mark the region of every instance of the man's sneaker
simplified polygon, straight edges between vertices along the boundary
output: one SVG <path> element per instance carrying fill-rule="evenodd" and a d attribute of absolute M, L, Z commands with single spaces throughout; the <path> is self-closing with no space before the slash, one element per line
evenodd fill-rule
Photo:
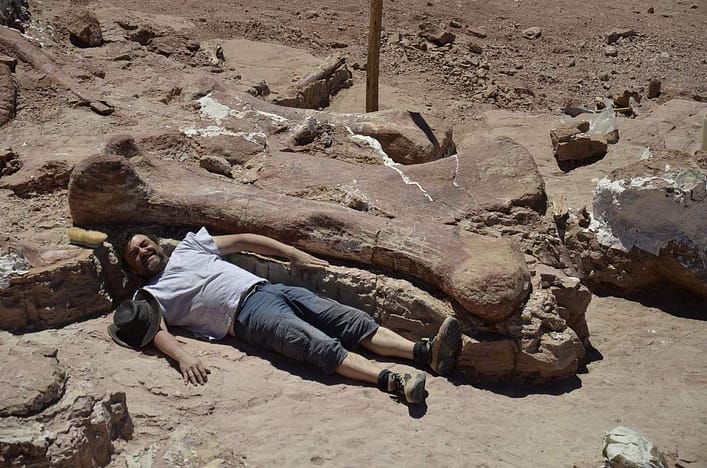
<path fill-rule="evenodd" d="M 436 373 L 442 376 L 448 375 L 452 373 L 456 364 L 456 360 L 462 345 L 461 332 L 458 320 L 453 317 L 447 317 L 443 322 L 438 331 L 435 337 L 431 338 L 428 343 L 429 357 L 429 365 Z"/>
<path fill-rule="evenodd" d="M 425 398 L 425 391 L 426 375 L 423 373 L 415 373 L 414 375 L 398 373 L 393 373 L 389 374 L 388 389 L 389 392 L 398 394 L 400 397 L 404 398 L 407 403 L 414 404 L 420 403 Z"/>

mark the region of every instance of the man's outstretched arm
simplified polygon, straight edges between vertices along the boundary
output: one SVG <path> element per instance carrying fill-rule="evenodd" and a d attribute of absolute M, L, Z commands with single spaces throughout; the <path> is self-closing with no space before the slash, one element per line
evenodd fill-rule
<path fill-rule="evenodd" d="M 198 384 L 204 385 L 207 381 L 207 374 L 211 372 L 203 365 L 199 359 L 189 354 L 177 340 L 168 330 L 163 319 L 160 329 L 153 339 L 153 344 L 164 354 L 170 357 L 179 363 L 180 370 L 184 379 L 185 383 L 189 382 L 195 385 Z"/>
<path fill-rule="evenodd" d="M 256 234 L 236 234 L 232 235 L 214 236 L 213 238 L 220 252 L 224 255 L 245 251 L 268 256 L 273 256 L 287 259 L 295 265 L 306 268 L 322 268 L 328 265 L 326 261 L 315 257 L 307 253 L 292 246 L 287 245 L 268 237 Z"/>

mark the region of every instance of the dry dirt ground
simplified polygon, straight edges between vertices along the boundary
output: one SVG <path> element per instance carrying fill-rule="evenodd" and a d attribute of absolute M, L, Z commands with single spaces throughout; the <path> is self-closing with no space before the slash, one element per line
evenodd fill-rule
<path fill-rule="evenodd" d="M 175 369 L 161 356 L 134 353 L 113 345 L 105 332 L 108 316 L 53 330 L 17 336 L 1 335 L 3 347 L 23 342 L 58 346 L 60 361 L 70 367 L 71 378 L 100 388 L 123 389 L 136 427 L 133 440 L 120 443 L 113 466 L 203 466 L 391 466 L 584 467 L 601 466 L 601 436 L 619 423 L 638 430 L 683 467 L 707 467 L 707 327 L 704 304 L 644 304 L 619 298 L 595 296 L 586 315 L 597 352 L 585 373 L 570 381 L 543 388 L 514 385 L 486 386 L 429 377 L 427 406 L 410 409 L 376 390 L 335 377 L 322 378 L 303 367 L 231 342 L 215 345 L 183 338 L 185 345 L 213 369 L 206 387 L 184 387 Z M 589 204 L 597 177 L 636 159 L 644 147 L 659 144 L 695 151 L 707 92 L 707 4 L 703 1 L 608 2 L 478 1 L 450 2 L 385 0 L 381 106 L 408 108 L 441 118 L 454 126 L 457 144 L 487 135 L 506 135 L 527 146 L 537 161 L 550 199 L 564 193 L 571 209 Z M 211 70 L 210 66 L 182 53 L 166 59 L 137 45 L 109 43 L 98 49 L 77 49 L 69 43 L 66 29 L 71 12 L 86 7 L 96 12 L 106 28 L 109 20 L 126 14 L 209 46 L 222 42 L 227 60 L 221 77 L 232 82 L 265 80 L 276 90 L 332 52 L 348 54 L 350 63 L 364 64 L 368 5 L 364 2 L 233 2 L 121 1 L 31 1 L 34 22 L 26 33 L 47 42 L 47 52 L 75 68 L 73 75 L 114 102 L 120 110 L 108 119 L 74 106 L 65 93 L 56 93 L 42 75 L 21 64 L 17 75 L 24 88 L 16 121 L 0 131 L 0 147 L 33 147 L 50 158 L 77 161 L 97 150 L 114 127 L 129 127 L 135 115 L 156 120 L 171 109 L 161 101 L 171 90 L 170 71 Z M 645 87 L 650 78 L 662 79 L 664 92 L 657 101 L 645 102 L 636 120 L 619 119 L 622 141 L 600 162 L 568 172 L 561 171 L 553 159 L 548 134 L 566 104 L 591 106 L 595 97 Z M 71 225 L 64 189 L 27 198 L 0 192 L 0 235 L 30 235 L 35 242 L 65 243 L 65 228 Z M 456 46 L 447 51 L 423 51 L 415 47 L 419 23 L 447 24 L 458 20 Z M 362 111 L 365 73 L 356 69 L 353 87 L 337 96 L 330 109 L 338 111 Z M 639 35 L 616 43 L 618 57 L 605 56 L 605 33 L 614 28 L 633 28 Z M 541 38 L 526 40 L 520 31 L 533 25 L 542 28 Z M 234 41 L 229 39 L 245 39 L 288 45 L 302 51 Z M 46 123 L 39 135 L 23 131 L 23 122 Z M 481 47 L 481 54 L 467 53 L 469 41 Z M 131 61 L 111 60 L 125 51 L 133 57 Z"/>

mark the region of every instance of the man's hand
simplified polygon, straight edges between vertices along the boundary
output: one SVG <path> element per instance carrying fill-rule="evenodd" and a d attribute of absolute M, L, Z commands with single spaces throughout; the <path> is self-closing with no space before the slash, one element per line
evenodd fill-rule
<path fill-rule="evenodd" d="M 294 251 L 290 257 L 291 264 L 296 267 L 307 269 L 312 269 L 319 270 L 324 268 L 330 264 L 327 261 L 313 256 L 307 253 L 297 249 L 294 249 Z"/>
<path fill-rule="evenodd" d="M 190 383 L 197 385 L 203 385 L 208 381 L 207 376 L 210 372 L 210 370 L 204 366 L 200 360 L 190 355 L 185 355 L 179 359 L 180 370 L 184 379 L 185 384 Z"/>

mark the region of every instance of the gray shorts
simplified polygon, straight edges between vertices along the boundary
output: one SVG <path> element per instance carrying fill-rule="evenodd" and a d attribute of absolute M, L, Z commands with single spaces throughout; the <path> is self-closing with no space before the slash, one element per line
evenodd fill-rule
<path fill-rule="evenodd" d="M 307 289 L 279 284 L 265 284 L 257 286 L 257 290 L 250 295 L 242 306 L 236 320 L 234 330 L 237 337 L 299 361 L 307 362 L 316 366 L 326 373 L 333 373 L 344 360 L 350 350 L 356 348 L 362 340 L 373 335 L 379 327 L 372 317 L 360 310 L 317 295 Z"/>

